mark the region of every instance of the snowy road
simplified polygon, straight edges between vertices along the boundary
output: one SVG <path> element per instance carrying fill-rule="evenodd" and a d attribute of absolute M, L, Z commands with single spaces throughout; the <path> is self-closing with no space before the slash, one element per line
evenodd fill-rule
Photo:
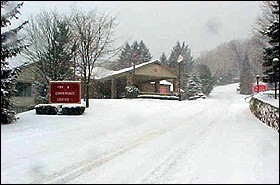
<path fill-rule="evenodd" d="M 262 183 L 279 183 L 279 134 L 274 130 L 263 124 L 249 112 L 248 104 L 244 100 L 244 96 L 236 93 L 236 84 L 216 87 L 209 98 L 191 101 L 151 100 L 144 99 L 130 100 L 91 100 L 91 109 L 87 109 L 83 116 L 38 116 L 32 111 L 20 114 L 21 119 L 15 124 L 1 126 L 1 183 L 126 183 Z"/>

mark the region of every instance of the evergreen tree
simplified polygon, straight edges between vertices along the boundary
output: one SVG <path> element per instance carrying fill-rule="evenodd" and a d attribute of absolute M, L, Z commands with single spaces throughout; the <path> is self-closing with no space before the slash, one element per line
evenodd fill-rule
<path fill-rule="evenodd" d="M 68 23 L 64 20 L 61 20 L 57 19 L 59 20 L 54 20 L 51 30 L 52 32 L 50 36 L 50 42 L 45 54 L 43 54 L 41 58 L 42 59 L 37 62 L 37 66 L 45 75 L 49 80 L 70 80 L 72 76 L 73 72 L 71 68 L 72 64 L 71 65 L 72 57 L 72 51 L 70 47 L 70 43 L 71 35 Z"/>
<path fill-rule="evenodd" d="M 182 55 L 183 51 L 184 46 L 185 48 L 185 44 L 183 41 L 182 47 L 179 41 L 178 40 L 176 44 L 173 48 L 169 57 L 168 61 L 169 61 L 168 65 L 173 68 L 177 68 L 176 67 L 178 68 L 178 65 L 177 60 L 180 54 Z"/>
<path fill-rule="evenodd" d="M 202 90 L 201 88 L 202 92 L 206 95 L 209 95 L 213 88 L 215 83 L 215 79 L 212 75 L 210 68 L 204 64 L 199 64 L 195 66 L 196 69 L 198 73 L 199 77 L 201 80 L 202 86 Z"/>
<path fill-rule="evenodd" d="M 270 25 L 264 30 L 259 31 L 265 36 L 267 36 L 268 40 L 268 46 L 263 49 L 265 49 L 264 53 L 263 68 L 263 73 L 265 77 L 263 81 L 273 83 L 279 82 L 279 62 L 275 64 L 273 61 L 274 57 L 279 59 L 279 1 L 271 1 L 272 14 L 275 15 L 270 21 Z"/>
<path fill-rule="evenodd" d="M 139 60 L 140 60 L 139 63 L 143 63 L 148 62 L 152 59 L 152 56 L 149 50 L 144 43 L 142 39 L 139 44 L 139 49 L 138 53 L 139 51 L 139 57 L 140 55 Z"/>
<path fill-rule="evenodd" d="M 202 92 L 202 86 L 201 81 L 197 75 L 194 74 L 190 76 L 186 84 L 185 93 L 188 99 L 194 99 L 194 96 L 197 95 Z"/>
<path fill-rule="evenodd" d="M 163 63 L 163 64 L 168 66 L 168 62 L 169 63 L 166 56 L 164 52 L 163 52 L 161 56 L 160 57 L 160 62 Z"/>
<path fill-rule="evenodd" d="M 23 3 L 20 3 L 11 9 L 10 8 L 11 4 L 10 1 L 1 1 L 1 124 L 7 124 L 12 123 L 15 119 L 15 113 L 12 109 L 11 97 L 13 94 L 13 87 L 16 79 L 20 72 L 19 68 L 10 68 L 7 59 L 15 56 L 20 53 L 23 49 L 28 47 L 22 43 L 23 39 L 19 37 L 18 32 L 23 28 L 27 21 L 23 22 L 22 24 L 15 28 L 10 30 L 7 27 L 11 24 L 11 20 L 14 18 L 18 19 L 17 14 L 20 14 L 19 9 L 22 7 Z M 4 30 L 6 28 L 7 31 Z M 2 32 L 2 28 L 4 31 Z"/>
<path fill-rule="evenodd" d="M 131 66 L 132 54 L 132 50 L 131 46 L 127 43 L 126 42 L 125 46 L 121 52 L 121 53 L 118 60 L 117 61 L 117 70 L 129 67 Z"/>
<path fill-rule="evenodd" d="M 186 84 L 191 73 L 194 67 L 194 60 L 192 56 L 191 55 L 191 51 L 188 47 L 188 45 L 185 45 L 185 42 L 182 43 L 182 46 L 178 40 L 176 44 L 173 48 L 171 52 L 170 56 L 168 60 L 168 64 L 175 72 L 179 73 L 179 63 L 177 62 L 179 55 L 183 56 L 183 60 L 180 62 L 181 80 L 182 88 L 186 88 L 185 84 Z"/>
<path fill-rule="evenodd" d="M 141 63 L 141 53 L 139 45 L 137 41 L 134 41 L 132 45 L 131 44 L 132 53 L 131 62 L 131 66 L 133 65 L 132 61 L 133 63 L 134 61 L 136 66 L 138 64 Z"/>
<path fill-rule="evenodd" d="M 37 80 L 39 81 L 35 81 L 34 86 L 35 84 L 36 91 L 35 104 L 47 104 L 49 102 L 48 97 L 48 86 L 47 82 L 46 82 L 42 80 Z"/>
<path fill-rule="evenodd" d="M 121 53 L 117 61 L 117 69 L 121 69 L 129 67 L 130 67 L 134 64 L 132 63 L 134 60 L 136 65 L 139 64 L 143 63 L 148 62 L 152 59 L 152 55 L 150 54 L 149 50 L 146 46 L 142 40 L 141 40 L 139 44 L 137 41 L 134 41 L 132 45 L 129 45 L 127 42 Z M 133 54 L 135 53 L 135 58 L 133 58 Z"/>

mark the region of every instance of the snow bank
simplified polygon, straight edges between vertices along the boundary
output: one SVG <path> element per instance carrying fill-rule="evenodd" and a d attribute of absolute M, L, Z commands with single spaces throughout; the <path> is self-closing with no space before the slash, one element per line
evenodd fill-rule
<path fill-rule="evenodd" d="M 275 99 L 275 91 L 263 91 L 265 92 L 261 92 L 253 96 L 256 98 L 275 107 L 279 109 L 279 100 L 280 99 Z M 279 95 L 279 89 L 277 93 Z M 277 97 L 279 98 L 279 96 Z"/>

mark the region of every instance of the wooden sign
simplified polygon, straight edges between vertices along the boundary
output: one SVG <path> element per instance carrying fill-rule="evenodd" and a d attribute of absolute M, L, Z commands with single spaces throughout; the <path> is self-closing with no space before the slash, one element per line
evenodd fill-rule
<path fill-rule="evenodd" d="M 80 103 L 81 101 L 81 85 L 80 81 L 52 81 L 51 80 L 50 85 L 49 103 Z"/>

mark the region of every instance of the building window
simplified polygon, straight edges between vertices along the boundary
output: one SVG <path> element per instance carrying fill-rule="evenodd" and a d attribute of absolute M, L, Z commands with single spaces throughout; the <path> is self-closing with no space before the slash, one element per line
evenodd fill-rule
<path fill-rule="evenodd" d="M 27 83 L 17 82 L 16 87 L 16 96 L 23 97 L 28 97 L 32 95 L 32 85 L 31 83 Z"/>

